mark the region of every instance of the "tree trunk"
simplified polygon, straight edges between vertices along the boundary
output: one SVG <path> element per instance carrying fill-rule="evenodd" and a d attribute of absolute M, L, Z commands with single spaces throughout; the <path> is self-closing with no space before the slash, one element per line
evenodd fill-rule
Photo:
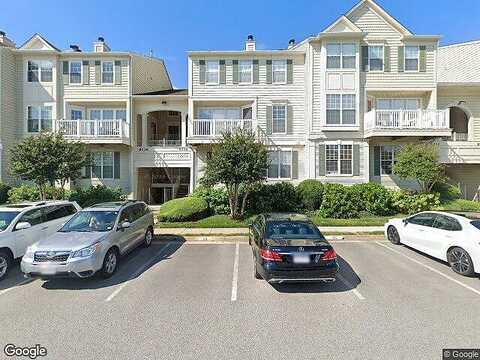
<path fill-rule="evenodd" d="M 245 192 L 242 200 L 241 213 L 240 211 L 240 216 L 243 217 L 245 213 L 246 201 L 249 194 L 249 189 L 247 188 L 246 187 Z"/>

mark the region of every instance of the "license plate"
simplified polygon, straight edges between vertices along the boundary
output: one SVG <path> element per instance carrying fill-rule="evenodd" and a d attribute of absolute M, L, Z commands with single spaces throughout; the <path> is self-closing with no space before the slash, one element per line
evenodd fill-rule
<path fill-rule="evenodd" d="M 52 275 L 56 274 L 56 270 L 55 268 L 47 267 L 41 267 L 40 270 L 41 273 L 45 275 Z"/>
<path fill-rule="evenodd" d="M 294 254 L 293 257 L 293 262 L 296 264 L 306 264 L 310 263 L 310 256 L 305 254 Z"/>

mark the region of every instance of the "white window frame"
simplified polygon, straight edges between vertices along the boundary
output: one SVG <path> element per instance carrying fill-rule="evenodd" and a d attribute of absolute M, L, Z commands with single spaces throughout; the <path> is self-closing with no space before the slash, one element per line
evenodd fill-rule
<path fill-rule="evenodd" d="M 100 176 L 96 176 L 99 174 L 95 174 L 94 171 L 95 164 L 92 165 L 91 170 L 91 178 L 93 179 L 106 180 L 113 180 L 115 177 L 115 166 L 114 151 L 95 151 L 97 152 L 93 152 L 93 159 L 95 162 L 95 156 L 99 154 L 101 154 L 101 162 L 100 166 L 101 172 Z M 104 167 L 106 167 L 104 163 L 104 158 L 105 154 L 110 154 L 112 159 L 112 177 L 105 177 L 104 174 Z"/>
<path fill-rule="evenodd" d="M 383 44 L 370 44 L 372 45 L 368 45 L 368 68 L 369 72 L 384 72 L 385 66 L 385 61 L 384 57 L 385 53 L 385 49 Z M 380 47 L 381 49 L 381 54 L 382 66 L 381 70 L 372 70 L 371 63 L 371 58 L 372 60 L 371 53 L 371 48 L 373 48 L 374 47 Z"/>
<path fill-rule="evenodd" d="M 242 112 L 241 107 L 217 107 L 207 106 L 203 106 L 198 108 L 197 112 L 198 118 L 198 120 L 213 120 L 211 121 L 218 120 L 240 120 L 242 116 Z M 209 110 L 222 110 L 225 112 L 229 110 L 235 110 L 239 111 L 239 117 L 237 118 L 225 118 L 225 116 L 222 118 L 214 118 L 216 117 L 210 118 L 200 118 L 200 115 L 199 115 L 202 110 L 208 111 Z"/>
<path fill-rule="evenodd" d="M 122 120 L 124 119 L 117 118 L 117 111 L 125 111 L 126 113 L 126 108 L 89 108 L 88 111 L 88 120 L 94 120 L 96 119 L 92 119 L 91 113 L 94 111 L 99 111 L 101 115 L 101 118 L 96 120 Z M 113 113 L 113 119 L 104 119 L 104 111 L 112 111 Z M 123 120 L 126 121 L 127 119 Z"/>
<path fill-rule="evenodd" d="M 423 104 L 422 103 L 422 99 L 420 98 L 376 98 L 375 103 L 375 109 L 378 110 L 382 110 L 386 111 L 391 110 L 393 111 L 398 110 L 405 110 L 407 109 L 379 109 L 378 106 L 378 102 L 381 101 L 387 101 L 400 100 L 404 101 L 413 100 L 417 101 L 418 105 L 418 107 L 416 110 L 422 109 Z M 413 109 L 408 109 L 408 110 L 413 111 Z"/>
<path fill-rule="evenodd" d="M 238 64 L 239 73 L 238 76 L 238 83 L 244 85 L 253 84 L 253 61 L 251 60 L 240 60 Z M 242 81 L 242 73 L 244 73 L 249 74 L 250 80 L 248 81 Z M 245 71 L 242 70 L 242 62 L 244 66 L 245 65 L 249 65 L 249 69 Z M 272 72 L 273 70 L 273 63 L 272 65 Z"/>
<path fill-rule="evenodd" d="M 404 72 L 411 72 L 416 73 L 414 72 L 419 72 L 420 68 L 420 46 L 418 45 L 405 45 L 404 48 Z M 407 70 L 407 59 L 416 59 L 417 61 L 417 69 L 413 70 Z M 407 58 L 407 47 L 417 48 L 417 57 L 415 58 Z"/>
<path fill-rule="evenodd" d="M 83 64 L 81 60 L 70 60 L 69 63 L 69 85 L 82 85 L 83 83 L 83 75 L 84 77 L 83 70 Z M 72 63 L 80 63 L 80 82 L 72 82 L 72 73 L 71 71 L 72 67 Z"/>
<path fill-rule="evenodd" d="M 353 177 L 353 142 L 324 142 L 325 148 L 324 160 L 325 162 L 325 177 Z M 337 172 L 333 173 L 328 173 L 327 162 L 328 160 L 327 155 L 329 146 L 335 146 L 336 150 Z M 342 146 L 350 146 L 350 164 L 351 172 L 343 174 L 341 172 L 341 167 L 342 161 L 346 161 L 342 157 Z"/>
<path fill-rule="evenodd" d="M 31 83 L 47 83 L 49 84 L 53 82 L 54 77 L 53 62 L 49 60 L 42 60 L 28 59 L 26 65 L 26 82 Z M 37 81 L 30 81 L 29 78 L 29 65 L 30 63 L 34 63 L 38 66 L 37 73 Z M 51 72 L 52 76 L 51 80 L 49 81 L 42 80 L 42 75 L 43 71 L 42 68 L 45 64 L 49 64 L 51 68 Z"/>
<path fill-rule="evenodd" d="M 101 84 L 104 85 L 114 85 L 115 83 L 115 62 L 112 60 L 109 60 L 105 61 L 101 61 Z M 103 76 L 104 74 L 104 69 L 103 67 L 104 63 L 111 63 L 112 65 L 112 82 L 104 82 Z"/>
<path fill-rule="evenodd" d="M 218 60 L 206 60 L 205 65 L 205 84 L 208 85 L 219 85 L 220 83 L 220 61 Z M 209 81 L 209 73 L 217 74 L 216 75 L 218 80 L 214 81 Z M 209 63 L 213 64 L 214 62 L 216 65 L 216 69 L 212 70 L 209 70 Z"/>
<path fill-rule="evenodd" d="M 273 60 L 272 61 L 272 84 L 282 85 L 287 83 L 287 60 L 285 59 L 275 59 Z M 283 73 L 285 78 L 285 80 L 283 81 L 275 81 L 275 73 Z M 280 64 L 285 68 L 282 70 L 276 70 L 275 68 L 275 64 Z"/>
<path fill-rule="evenodd" d="M 325 126 L 330 127 L 351 127 L 358 126 L 357 95 L 356 93 L 327 93 L 325 96 Z M 336 110 L 340 111 L 340 123 L 336 124 L 327 124 L 327 114 L 328 110 Z M 343 110 L 355 110 L 355 122 L 352 124 L 344 124 L 343 119 Z M 339 108 L 337 109 L 332 109 L 328 108 L 328 101 L 327 99 L 329 95 L 338 96 L 340 97 Z M 343 95 L 353 95 L 355 99 L 355 103 L 353 108 L 343 108 Z"/>
<path fill-rule="evenodd" d="M 358 66 L 357 63 L 357 44 L 353 42 L 330 42 L 325 45 L 326 60 L 325 61 L 325 69 L 328 71 L 336 71 L 341 70 L 352 71 L 356 71 Z M 343 55 L 344 49 L 342 48 L 346 45 L 353 45 L 354 47 L 354 60 L 355 66 L 352 68 L 348 68 L 344 67 L 344 56 L 352 56 L 350 55 Z M 329 55 L 328 52 L 328 46 L 330 45 L 338 45 L 340 49 L 340 51 L 339 55 Z M 339 67 L 328 67 L 328 58 L 331 57 L 338 57 L 340 58 L 339 63 Z"/>
<path fill-rule="evenodd" d="M 28 105 L 26 108 L 26 126 L 25 128 L 27 133 L 32 134 L 38 134 L 42 132 L 43 131 L 51 131 L 53 126 L 53 105 L 49 104 L 31 104 L 33 105 Z M 29 131 L 28 127 L 29 115 L 29 108 L 37 108 L 37 109 L 39 116 L 36 120 L 38 121 L 38 131 Z M 43 107 L 44 108 L 50 108 L 50 110 L 51 118 L 46 120 L 50 120 L 50 128 L 43 128 L 42 125 L 42 116 L 41 116 Z"/>
<path fill-rule="evenodd" d="M 268 167 L 267 170 L 267 180 L 290 180 L 292 179 L 293 167 L 293 150 L 291 149 L 282 149 L 278 150 L 270 150 L 266 152 L 269 153 L 277 153 L 278 159 L 279 159 L 278 164 L 278 170 L 277 168 L 278 173 L 278 177 L 269 177 L 268 174 Z M 290 173 L 288 177 L 282 177 L 281 175 L 282 161 L 282 153 L 289 153 L 290 155 L 290 163 L 284 165 L 289 165 L 290 167 Z"/>
<path fill-rule="evenodd" d="M 400 147 L 399 146 L 389 145 L 381 145 L 380 147 L 379 145 L 380 151 L 380 176 L 390 176 L 395 174 L 394 170 L 394 166 L 396 161 L 396 154 L 400 151 Z M 388 147 L 391 149 L 392 153 L 392 159 L 390 160 L 381 158 L 384 152 L 384 147 Z M 392 171 L 390 175 L 388 173 L 384 171 L 383 164 L 385 162 L 391 162 L 391 167 Z"/>
<path fill-rule="evenodd" d="M 287 130 L 288 112 L 288 107 L 286 103 L 272 103 L 272 134 L 283 134 L 283 135 L 287 134 Z M 286 129 L 282 132 L 278 132 L 274 131 L 274 108 L 277 107 L 283 107 L 284 109 L 285 118 L 284 119 L 284 129 Z"/>

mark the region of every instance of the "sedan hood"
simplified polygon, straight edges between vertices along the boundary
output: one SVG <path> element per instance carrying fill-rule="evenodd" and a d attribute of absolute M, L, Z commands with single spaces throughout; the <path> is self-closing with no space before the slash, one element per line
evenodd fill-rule
<path fill-rule="evenodd" d="M 89 246 L 99 241 L 106 236 L 107 232 L 57 232 L 52 235 L 34 244 L 35 251 L 67 251 L 78 250 Z"/>

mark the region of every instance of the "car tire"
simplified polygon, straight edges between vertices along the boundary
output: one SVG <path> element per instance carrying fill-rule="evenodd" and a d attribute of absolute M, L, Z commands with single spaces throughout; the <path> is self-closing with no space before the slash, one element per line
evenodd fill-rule
<path fill-rule="evenodd" d="M 467 276 L 472 276 L 474 273 L 474 269 L 472 260 L 470 256 L 467 251 L 460 247 L 454 247 L 448 251 L 447 255 L 447 259 L 453 271 L 460 275 Z"/>
<path fill-rule="evenodd" d="M 115 273 L 117 269 L 118 259 L 118 253 L 115 248 L 110 248 L 107 252 L 104 259 L 101 271 L 100 272 L 101 277 L 105 278 L 109 278 Z"/>
<path fill-rule="evenodd" d="M 399 245 L 401 244 L 400 237 L 400 236 L 397 229 L 392 225 L 387 228 L 387 237 L 388 239 L 392 244 Z"/>
<path fill-rule="evenodd" d="M 2 250 L 0 250 L 0 280 L 4 279 L 8 273 L 9 270 L 12 263 L 12 257 L 10 253 L 6 251 Z"/>
<path fill-rule="evenodd" d="M 262 279 L 262 277 L 258 271 L 258 265 L 256 261 L 254 254 L 253 256 L 253 272 L 254 278 L 258 280 Z"/>
<path fill-rule="evenodd" d="M 150 246 L 152 243 L 154 235 L 153 230 L 152 228 L 148 228 L 145 234 L 144 241 L 144 247 L 150 247 Z"/>

